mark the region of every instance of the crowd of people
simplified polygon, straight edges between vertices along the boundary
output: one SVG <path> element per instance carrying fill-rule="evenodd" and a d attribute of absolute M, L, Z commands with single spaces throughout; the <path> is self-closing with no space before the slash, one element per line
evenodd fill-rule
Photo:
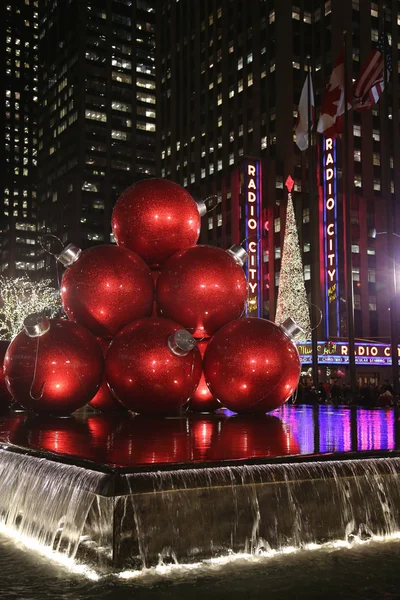
<path fill-rule="evenodd" d="M 331 381 L 327 381 L 319 384 L 317 389 L 308 378 L 301 378 L 297 390 L 297 392 L 292 401 L 295 404 L 328 404 L 337 405 L 341 404 L 363 406 L 367 408 L 380 407 L 390 407 L 396 405 L 399 399 L 395 398 L 392 385 L 386 379 L 382 385 L 375 385 L 367 384 L 358 386 L 354 394 L 349 385 L 336 379 Z"/>

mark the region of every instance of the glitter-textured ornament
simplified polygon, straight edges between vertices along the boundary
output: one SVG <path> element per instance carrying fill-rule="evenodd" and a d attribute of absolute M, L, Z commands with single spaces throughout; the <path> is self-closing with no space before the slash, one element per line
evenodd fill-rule
<path fill-rule="evenodd" d="M 0 411 L 8 408 L 11 404 L 13 400 L 11 395 L 6 385 L 4 378 L 4 372 L 3 367 L 4 359 L 9 343 L 8 341 L 0 340 Z"/>
<path fill-rule="evenodd" d="M 104 375 L 103 380 L 99 389 L 93 399 L 89 402 L 89 406 L 101 412 L 125 412 L 126 410 L 119 401 L 115 397 L 110 390 Z M 96 338 L 102 350 L 104 358 L 111 342 L 112 341 L 99 338 Z"/>
<path fill-rule="evenodd" d="M 246 252 L 240 247 L 234 247 L 227 251 L 216 247 L 200 245 L 180 252 L 171 257 L 162 270 L 157 282 L 156 293 L 158 307 L 161 315 L 179 323 L 190 331 L 195 338 L 209 338 L 221 327 L 232 320 L 240 317 L 245 307 L 247 296 L 247 281 L 242 266 L 247 257 Z"/>
<path fill-rule="evenodd" d="M 134 251 L 140 256 L 153 268 L 163 264 L 173 253 L 196 244 L 200 233 L 200 215 L 203 211 L 188 192 L 181 186 L 171 181 L 164 179 L 146 179 L 138 182 L 126 189 L 118 199 L 112 214 L 112 230 L 118 245 Z"/>
<path fill-rule="evenodd" d="M 57 258 L 67 267 L 62 280 L 61 293 L 64 309 L 70 319 L 83 325 L 98 337 L 111 337 L 124 326 L 133 320 L 151 315 L 154 298 L 154 286 L 150 270 L 141 258 L 131 251 L 115 246 L 97 246 L 83 251 L 70 244 Z"/>
<path fill-rule="evenodd" d="M 195 341 L 189 333 L 172 321 L 151 318 L 135 321 L 127 326 L 115 336 L 106 356 L 106 379 L 114 394 L 125 407 L 137 413 L 176 414 L 188 400 L 199 383 L 201 372 L 201 357 Z"/>
<path fill-rule="evenodd" d="M 218 331 L 208 345 L 204 358 L 204 372 L 207 383 L 211 391 L 224 406 L 235 412 L 269 412 L 284 404 L 293 393 L 298 385 L 301 365 L 297 348 L 284 328 L 264 319 L 252 318 L 245 318 L 231 322 Z"/>
<path fill-rule="evenodd" d="M 219 401 L 213 396 L 208 387 L 205 380 L 203 372 L 198 386 L 190 399 L 188 406 L 188 410 L 196 412 L 212 412 L 222 407 Z M 206 348 L 209 342 L 209 340 L 198 341 L 198 347 L 203 359 Z"/>
<path fill-rule="evenodd" d="M 48 320 L 32 315 L 25 320 L 25 328 L 14 338 L 6 352 L 4 363 L 5 380 L 8 388 L 15 400 L 25 408 L 35 412 L 56 415 L 67 415 L 82 407 L 92 399 L 101 384 L 104 364 L 102 352 L 94 336 L 81 325 L 62 319 Z"/>

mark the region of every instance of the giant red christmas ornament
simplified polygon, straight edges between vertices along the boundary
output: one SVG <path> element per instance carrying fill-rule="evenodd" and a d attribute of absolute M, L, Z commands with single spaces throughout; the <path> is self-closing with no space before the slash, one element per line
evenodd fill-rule
<path fill-rule="evenodd" d="M 245 307 L 247 296 L 247 280 L 242 267 L 247 257 L 246 251 L 239 246 L 233 246 L 228 251 L 215 247 L 199 245 L 182 251 L 171 257 L 164 267 L 157 281 L 156 295 L 158 307 L 161 315 L 179 323 L 189 330 L 195 338 L 210 337 L 220 328 L 227 323 L 240 317 Z"/>
<path fill-rule="evenodd" d="M 212 412 L 222 407 L 219 401 L 213 396 L 208 387 L 205 380 L 203 372 L 198 386 L 190 399 L 188 406 L 189 410 L 197 412 Z M 198 341 L 198 347 L 203 359 L 206 348 L 209 342 L 209 340 Z"/>
<path fill-rule="evenodd" d="M 200 232 L 200 218 L 206 211 L 205 203 L 196 203 L 190 194 L 181 186 L 171 181 L 164 179 L 148 179 L 140 181 L 126 189 L 118 199 L 112 214 L 112 230 L 118 245 L 134 251 L 141 256 L 152 268 L 161 265 L 173 254 L 178 251 L 196 245 Z"/>
<path fill-rule="evenodd" d="M 188 400 L 199 383 L 201 372 L 201 357 L 195 341 L 191 335 L 174 322 L 163 319 L 143 319 L 131 323 L 115 336 L 106 356 L 106 379 L 113 392 L 125 407 L 137 413 L 153 413 L 176 414 Z"/>
<path fill-rule="evenodd" d="M 0 340 L 0 411 L 8 408 L 11 404 L 13 400 L 11 395 L 5 383 L 3 366 L 4 360 L 5 355 L 10 342 L 2 340 Z"/>
<path fill-rule="evenodd" d="M 93 398 L 101 383 L 103 374 L 103 359 L 102 352 L 95 338 L 82 326 L 63 319 L 48 320 L 37 315 L 31 315 L 25 320 L 24 329 L 14 339 L 7 350 L 4 363 L 5 379 L 8 388 L 16 401 L 24 407 L 37 413 L 45 413 L 55 415 L 66 415 L 82 407 Z"/>
<path fill-rule="evenodd" d="M 125 411 L 125 409 L 112 393 L 104 376 L 103 375 L 103 380 L 101 385 L 93 399 L 89 402 L 89 406 L 102 412 L 115 412 L 113 411 L 121 412 Z M 100 338 L 96 338 L 102 350 L 104 358 L 112 340 L 105 340 Z"/>
<path fill-rule="evenodd" d="M 301 364 L 297 349 L 291 338 L 291 334 L 295 334 L 294 324 L 281 326 L 267 320 L 255 318 L 243 318 L 230 323 L 218 331 L 208 345 L 204 358 L 204 374 L 211 391 L 222 404 L 231 410 L 237 412 L 247 411 L 254 412 L 269 412 L 284 404 L 296 389 L 299 380 Z"/>
<path fill-rule="evenodd" d="M 124 326 L 133 320 L 151 315 L 154 298 L 154 286 L 150 270 L 141 258 L 127 249 L 109 245 L 93 247 L 83 252 L 70 243 L 57 258 L 67 269 L 62 280 L 61 293 L 64 310 L 70 319 L 83 325 L 95 335 L 102 337 L 111 337 Z"/>

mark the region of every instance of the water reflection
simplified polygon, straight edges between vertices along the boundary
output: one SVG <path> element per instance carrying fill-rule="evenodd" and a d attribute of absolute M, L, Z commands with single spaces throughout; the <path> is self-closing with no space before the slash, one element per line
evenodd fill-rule
<path fill-rule="evenodd" d="M 0 442 L 60 454 L 83 458 L 94 462 L 125 467 L 168 464 L 219 462 L 268 458 L 356 451 L 391 450 L 395 448 L 395 433 L 396 419 L 393 409 L 351 409 L 347 407 L 315 406 L 297 406 L 287 405 L 272 414 L 254 417 L 223 412 L 210 415 L 185 415 L 175 418 L 147 417 L 130 415 L 106 415 L 93 412 L 78 413 L 68 418 L 33 417 L 24 413 L 12 413 L 0 414 Z"/>

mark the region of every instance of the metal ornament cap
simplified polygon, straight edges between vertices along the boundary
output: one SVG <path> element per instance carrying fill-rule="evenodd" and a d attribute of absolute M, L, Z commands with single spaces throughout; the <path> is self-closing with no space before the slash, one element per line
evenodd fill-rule
<path fill-rule="evenodd" d="M 174 355 L 179 356 L 185 356 L 191 352 L 196 346 L 196 341 L 193 337 L 187 330 L 181 329 L 171 334 L 168 338 L 168 346 L 170 350 Z"/>
<path fill-rule="evenodd" d="M 235 244 L 225 251 L 233 257 L 235 261 L 238 265 L 243 267 L 246 262 L 247 262 L 248 258 L 248 254 L 246 250 L 241 246 L 239 244 Z"/>
<path fill-rule="evenodd" d="M 203 217 L 207 212 L 207 207 L 204 201 L 200 200 L 195 200 L 200 217 Z"/>
<path fill-rule="evenodd" d="M 303 329 L 290 317 L 288 317 L 284 322 L 280 324 L 280 326 L 283 330 L 286 335 L 293 340 L 298 336 L 305 333 Z"/>
<path fill-rule="evenodd" d="M 50 327 L 50 321 L 46 317 L 39 313 L 34 313 L 27 316 L 24 321 L 24 328 L 25 332 L 29 337 L 34 338 L 42 336 L 49 331 Z"/>
<path fill-rule="evenodd" d="M 57 260 L 65 267 L 69 267 L 73 264 L 78 260 L 82 253 L 82 249 L 71 243 L 66 246 L 61 253 L 57 256 Z"/>

